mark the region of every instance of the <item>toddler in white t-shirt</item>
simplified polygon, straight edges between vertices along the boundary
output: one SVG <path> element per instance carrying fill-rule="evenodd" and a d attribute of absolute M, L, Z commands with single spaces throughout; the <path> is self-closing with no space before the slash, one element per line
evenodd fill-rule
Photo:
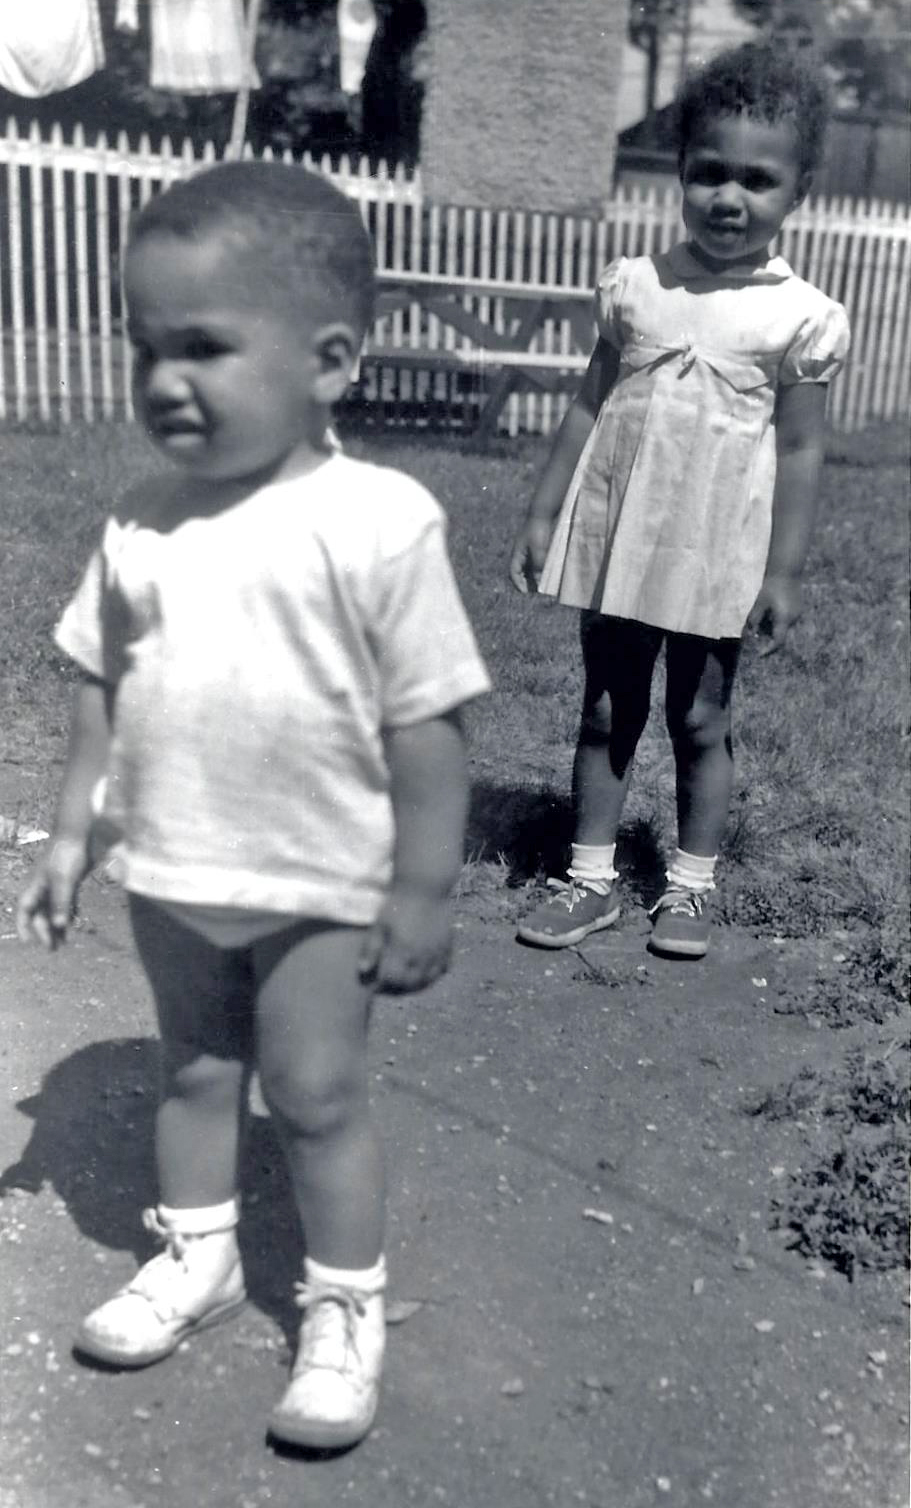
<path fill-rule="evenodd" d="M 325 180 L 296 167 L 246 162 L 210 169 L 153 200 L 136 220 L 125 265 L 137 409 L 153 441 L 177 469 L 134 489 L 115 512 L 58 629 L 58 643 L 83 670 L 51 847 L 20 899 L 19 930 L 51 947 L 64 939 L 92 844 L 94 792 L 104 784 L 103 827 L 119 835 L 112 856 L 128 893 L 136 946 L 154 993 L 163 1048 L 163 1087 L 155 1134 L 161 1203 L 144 1218 L 166 1249 L 82 1323 L 76 1349 L 108 1364 L 138 1368 L 168 1356 L 188 1333 L 234 1313 L 245 1297 L 237 1243 L 239 1139 L 253 1067 L 287 1156 L 307 1253 L 297 1299 L 304 1316 L 290 1384 L 269 1423 L 277 1440 L 310 1447 L 348 1446 L 368 1432 L 375 1413 L 384 1342 L 383 1170 L 367 1092 L 366 1028 L 373 992 L 419 990 L 446 970 L 450 946 L 449 893 L 461 863 L 467 783 L 459 707 L 489 686 L 447 559 L 443 514 L 426 490 L 403 474 L 346 458 L 326 439 L 331 408 L 344 392 L 371 314 L 373 279 L 370 245 L 355 207 Z"/>

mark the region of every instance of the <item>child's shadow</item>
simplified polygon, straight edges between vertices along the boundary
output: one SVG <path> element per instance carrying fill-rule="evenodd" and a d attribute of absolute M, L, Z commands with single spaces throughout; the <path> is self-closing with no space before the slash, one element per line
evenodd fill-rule
<path fill-rule="evenodd" d="M 501 786 L 483 779 L 473 784 L 468 827 L 467 852 L 476 860 L 497 860 L 506 867 L 506 884 L 516 888 L 530 880 L 566 874 L 572 835 L 572 805 L 567 795 L 547 787 L 536 789 Z M 643 907 L 650 907 L 664 890 L 666 858 L 659 843 L 655 824 L 646 818 L 637 818 L 621 826 L 616 860 L 625 890 Z"/>
<path fill-rule="evenodd" d="M 80 1232 L 107 1249 L 132 1251 L 139 1263 L 155 1253 L 154 1241 L 142 1230 L 141 1211 L 156 1200 L 153 1148 L 159 1045 L 152 1039 L 120 1039 L 100 1042 L 81 1048 L 48 1070 L 39 1093 L 17 1103 L 17 1108 L 34 1121 L 31 1137 L 20 1159 L 0 1174 L 0 1198 L 17 1189 L 34 1195 L 49 1184 L 63 1201 Z M 268 1118 L 255 1114 L 250 1117 L 242 1173 L 244 1208 L 238 1233 L 250 1299 L 292 1339 L 300 1319 L 292 1303 L 293 1284 L 301 1263 L 300 1239 L 284 1160 Z"/>

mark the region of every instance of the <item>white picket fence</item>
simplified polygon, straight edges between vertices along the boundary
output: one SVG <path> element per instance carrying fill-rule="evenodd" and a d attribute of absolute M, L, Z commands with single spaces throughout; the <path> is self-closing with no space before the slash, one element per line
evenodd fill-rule
<path fill-rule="evenodd" d="M 420 299 L 378 319 L 369 342 L 355 401 L 364 415 L 413 422 L 473 422 L 492 380 L 523 362 L 517 354 L 478 346 L 479 320 L 503 349 L 514 335 L 528 362 L 560 378 L 557 390 L 511 393 L 497 420 L 508 433 L 551 431 L 566 407 L 567 389 L 586 362 L 577 319 L 563 318 L 574 301 L 577 310 L 611 256 L 661 250 L 679 235 L 679 194 L 628 187 L 610 200 L 600 221 L 544 213 L 445 206 L 425 201 L 419 175 L 304 158 L 357 200 L 374 239 L 381 287 L 399 274 L 420 283 Z M 217 159 L 211 144 L 198 154 L 188 142 L 177 152 L 166 139 L 156 153 L 144 138 L 136 151 L 123 136 L 88 143 L 78 128 L 68 142 L 57 127 L 45 139 L 36 126 L 22 136 L 11 121 L 0 143 L 0 418 L 73 421 L 131 415 L 129 355 L 120 290 L 120 263 L 131 214 L 159 189 Z M 799 273 L 847 306 L 855 336 L 848 365 L 833 387 L 829 416 L 835 426 L 848 432 L 907 411 L 911 394 L 911 216 L 906 205 L 819 198 L 809 201 L 786 223 L 779 248 Z M 428 308 L 427 286 L 438 282 L 465 312 L 464 331 Z M 528 344 L 521 313 L 531 295 L 551 304 Z"/>

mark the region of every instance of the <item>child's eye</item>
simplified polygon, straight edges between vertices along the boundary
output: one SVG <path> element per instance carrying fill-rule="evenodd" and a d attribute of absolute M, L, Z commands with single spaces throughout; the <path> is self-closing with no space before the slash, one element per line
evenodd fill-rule
<path fill-rule="evenodd" d="M 202 361 L 212 359 L 225 353 L 226 348 L 223 344 L 205 336 L 195 336 L 188 339 L 184 347 L 184 355 L 191 360 Z"/>
<path fill-rule="evenodd" d="M 765 172 L 746 173 L 743 180 L 744 187 L 748 192 L 757 193 L 765 192 L 777 186 L 776 181 L 772 176 Z"/>
<path fill-rule="evenodd" d="M 697 162 L 688 166 L 686 173 L 686 181 L 704 186 L 716 186 L 726 181 L 727 172 L 723 164 L 712 162 Z"/>

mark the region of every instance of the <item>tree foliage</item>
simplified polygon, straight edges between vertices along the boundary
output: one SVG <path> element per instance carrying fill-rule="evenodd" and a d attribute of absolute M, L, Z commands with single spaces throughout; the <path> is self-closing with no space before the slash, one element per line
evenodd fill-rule
<path fill-rule="evenodd" d="M 733 0 L 734 10 L 745 19 L 771 33 L 790 37 L 794 42 L 814 45 L 825 59 L 834 76 L 839 106 L 874 113 L 906 110 L 911 91 L 911 19 L 906 0 L 824 0 Z"/>

